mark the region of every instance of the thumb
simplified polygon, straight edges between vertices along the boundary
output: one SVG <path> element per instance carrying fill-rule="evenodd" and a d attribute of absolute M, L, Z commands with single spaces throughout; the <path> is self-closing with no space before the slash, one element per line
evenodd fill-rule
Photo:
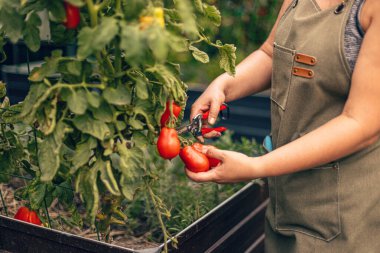
<path fill-rule="evenodd" d="M 223 161 L 224 157 L 224 151 L 216 148 L 212 146 L 206 146 L 202 151 L 207 157 L 219 159 L 219 160 Z"/>
<path fill-rule="evenodd" d="M 215 122 L 218 116 L 220 109 L 221 104 L 217 102 L 212 102 L 210 106 L 209 114 L 208 119 L 208 123 L 211 125 L 213 125 Z"/>

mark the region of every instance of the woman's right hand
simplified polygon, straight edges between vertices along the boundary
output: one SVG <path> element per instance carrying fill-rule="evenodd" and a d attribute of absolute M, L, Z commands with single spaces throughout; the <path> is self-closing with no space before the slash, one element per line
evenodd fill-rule
<path fill-rule="evenodd" d="M 193 119 L 197 114 L 201 114 L 209 110 L 209 115 L 207 121 L 208 125 L 213 125 L 217 118 L 219 113 L 220 107 L 225 101 L 226 96 L 224 92 L 224 85 L 223 81 L 218 78 L 212 82 L 209 86 L 202 94 L 194 103 L 191 108 L 190 119 Z M 205 138 L 211 138 L 220 136 L 220 132 L 213 131 L 204 135 Z M 201 137 L 200 139 L 202 142 L 203 140 Z"/>

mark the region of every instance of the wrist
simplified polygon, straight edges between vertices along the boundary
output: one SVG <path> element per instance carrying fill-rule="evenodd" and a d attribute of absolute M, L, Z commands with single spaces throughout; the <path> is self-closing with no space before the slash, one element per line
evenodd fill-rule
<path fill-rule="evenodd" d="M 272 176 L 272 172 L 269 170 L 265 164 L 265 155 L 257 157 L 249 157 L 250 159 L 248 162 L 250 168 L 249 169 L 250 173 L 251 171 L 251 178 L 255 179 L 260 178 L 269 177 L 267 176 Z"/>

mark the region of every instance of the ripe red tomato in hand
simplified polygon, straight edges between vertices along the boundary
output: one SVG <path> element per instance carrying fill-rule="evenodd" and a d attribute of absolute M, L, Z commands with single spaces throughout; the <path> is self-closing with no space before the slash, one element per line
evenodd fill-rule
<path fill-rule="evenodd" d="M 168 121 L 170 117 L 170 106 L 169 101 L 167 101 L 166 106 L 166 108 L 162 116 L 161 117 L 160 124 L 161 122 L 161 127 L 165 127 L 168 122 Z M 177 118 L 181 112 L 181 107 L 174 102 L 172 104 L 172 108 L 174 116 Z"/>
<path fill-rule="evenodd" d="M 30 223 L 38 225 L 42 225 L 42 223 L 37 214 L 35 211 L 29 210 L 29 208 L 25 207 L 20 207 L 17 212 L 14 218 L 20 220 Z"/>
<path fill-rule="evenodd" d="M 70 4 L 71 3 L 64 2 L 64 4 L 66 15 L 66 20 L 64 23 L 65 27 L 68 29 L 76 29 L 80 22 L 80 12 L 79 8 Z"/>
<path fill-rule="evenodd" d="M 209 162 L 210 168 L 218 166 L 221 161 L 218 159 L 211 157 L 205 156 L 208 158 Z M 204 145 L 200 143 L 195 143 L 191 146 L 195 149 L 200 152 L 202 152 L 203 147 Z"/>
<path fill-rule="evenodd" d="M 181 147 L 177 132 L 176 130 L 171 128 L 163 127 L 161 130 L 157 143 L 157 148 L 160 155 L 162 157 L 166 159 L 171 159 L 175 157 L 180 153 L 180 149 Z"/>
<path fill-rule="evenodd" d="M 210 166 L 207 156 L 200 152 L 192 146 L 187 146 L 181 150 L 179 154 L 182 160 L 185 164 L 186 168 L 193 172 L 197 173 L 200 172 L 205 172 L 209 170 Z"/>

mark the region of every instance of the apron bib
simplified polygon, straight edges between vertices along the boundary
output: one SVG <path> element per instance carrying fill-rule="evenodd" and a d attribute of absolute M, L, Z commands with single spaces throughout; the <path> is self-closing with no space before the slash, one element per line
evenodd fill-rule
<path fill-rule="evenodd" d="M 298 252 L 303 253 L 313 252 L 318 253 L 380 252 L 380 142 L 361 151 L 337 161 L 315 168 L 283 176 L 268 178 L 270 201 L 266 215 L 266 252 L 271 253 L 281 252 L 286 253 Z M 351 72 L 344 54 L 344 31 L 353 1 L 349 1 L 343 6 L 335 6 L 326 10 L 321 10 L 315 0 L 294 0 L 281 19 L 277 29 L 274 46 L 271 97 L 272 140 L 273 148 L 282 146 L 310 132 L 341 114 L 348 96 L 351 82 Z"/>

